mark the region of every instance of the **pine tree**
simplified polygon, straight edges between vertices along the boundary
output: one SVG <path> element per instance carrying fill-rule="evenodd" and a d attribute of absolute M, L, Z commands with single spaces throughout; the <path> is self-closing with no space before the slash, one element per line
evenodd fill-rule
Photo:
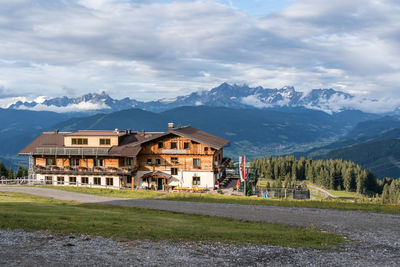
<path fill-rule="evenodd" d="M 390 197 L 389 188 L 388 184 L 384 184 L 386 185 L 384 186 L 381 198 L 381 200 L 383 204 L 390 203 Z"/>
<path fill-rule="evenodd" d="M 11 167 L 8 171 L 7 178 L 10 179 L 14 179 L 15 178 L 14 176 L 14 172 Z"/>
<path fill-rule="evenodd" d="M 19 165 L 16 173 L 16 177 L 18 178 L 22 178 L 23 176 L 23 169 L 21 165 Z"/>
<path fill-rule="evenodd" d="M 8 175 L 8 171 L 7 169 L 1 161 L 0 163 L 0 178 L 3 177 L 7 177 Z"/>

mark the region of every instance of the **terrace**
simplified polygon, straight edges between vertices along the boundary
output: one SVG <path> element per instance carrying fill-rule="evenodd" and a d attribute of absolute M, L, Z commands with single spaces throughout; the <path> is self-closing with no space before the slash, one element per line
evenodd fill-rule
<path fill-rule="evenodd" d="M 41 174 L 58 174 L 81 175 L 132 175 L 137 171 L 137 167 L 128 167 L 130 166 L 124 167 L 87 167 L 77 166 L 73 167 L 69 166 L 62 167 L 56 166 L 43 166 L 37 165 L 33 167 L 35 172 Z"/>

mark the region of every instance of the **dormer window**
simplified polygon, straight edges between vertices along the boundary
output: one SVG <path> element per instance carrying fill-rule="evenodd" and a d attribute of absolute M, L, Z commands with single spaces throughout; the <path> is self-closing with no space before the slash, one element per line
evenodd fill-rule
<path fill-rule="evenodd" d="M 100 145 L 110 145 L 110 139 L 108 138 L 100 138 Z"/>

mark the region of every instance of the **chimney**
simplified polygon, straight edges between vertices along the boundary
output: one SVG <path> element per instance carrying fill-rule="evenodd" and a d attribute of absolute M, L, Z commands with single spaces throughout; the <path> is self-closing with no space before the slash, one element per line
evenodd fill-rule
<path fill-rule="evenodd" d="M 142 136 L 145 136 L 145 130 L 142 130 L 141 133 Z"/>
<path fill-rule="evenodd" d="M 170 130 L 174 129 L 174 124 L 175 123 L 171 122 L 169 123 L 168 124 L 168 130 Z"/>
<path fill-rule="evenodd" d="M 119 129 L 117 128 L 115 128 L 114 133 L 115 131 L 118 135 L 119 133 Z"/>
<path fill-rule="evenodd" d="M 126 135 L 130 135 L 132 132 L 132 130 L 130 129 L 126 129 L 125 132 Z"/>
<path fill-rule="evenodd" d="M 59 133 L 59 129 L 56 129 L 55 132 L 55 134 L 58 134 Z"/>

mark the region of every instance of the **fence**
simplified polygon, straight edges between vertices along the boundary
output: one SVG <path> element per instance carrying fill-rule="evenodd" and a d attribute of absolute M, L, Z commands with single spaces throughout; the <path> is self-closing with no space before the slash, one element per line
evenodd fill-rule
<path fill-rule="evenodd" d="M 257 187 L 255 191 L 257 191 L 255 193 L 259 196 L 265 196 L 269 198 L 283 198 L 288 199 L 286 198 L 301 199 L 309 199 L 310 197 L 310 190 L 306 188 L 275 188 Z"/>
<path fill-rule="evenodd" d="M 19 178 L 15 179 L 0 179 L 0 184 L 10 185 L 27 184 L 45 184 L 41 181 L 39 181 L 35 179 L 23 178 Z"/>
<path fill-rule="evenodd" d="M 46 185 L 67 186 L 79 186 L 93 188 L 99 188 L 118 189 L 122 189 L 122 187 L 115 186 L 111 185 L 105 185 L 90 183 L 69 182 L 59 181 L 40 180 L 32 179 L 22 178 L 20 179 L 0 179 L 0 185 Z"/>

